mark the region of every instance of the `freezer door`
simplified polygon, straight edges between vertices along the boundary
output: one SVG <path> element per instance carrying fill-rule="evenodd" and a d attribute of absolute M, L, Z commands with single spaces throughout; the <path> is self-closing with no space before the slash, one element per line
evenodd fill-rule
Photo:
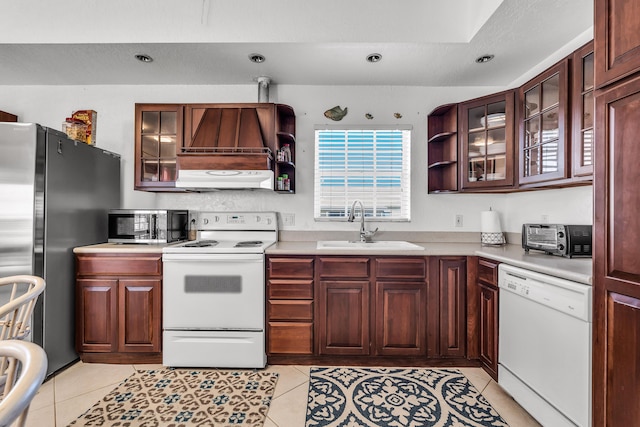
<path fill-rule="evenodd" d="M 75 270 L 73 248 L 107 241 L 107 210 L 120 207 L 120 159 L 97 148 L 69 139 L 59 131 L 47 129 L 45 186 L 43 195 L 45 208 L 44 223 L 43 268 L 46 287 L 44 294 L 39 300 L 34 313 L 34 341 L 42 345 L 47 353 L 49 361 L 48 373 L 52 373 L 76 360 L 74 332 Z"/>
<path fill-rule="evenodd" d="M 34 201 L 36 156 L 37 146 L 36 142 L 38 125 L 32 124 L 0 123 L 0 207 L 0 273 L 0 277 L 22 274 L 32 275 L 34 246 Z"/>

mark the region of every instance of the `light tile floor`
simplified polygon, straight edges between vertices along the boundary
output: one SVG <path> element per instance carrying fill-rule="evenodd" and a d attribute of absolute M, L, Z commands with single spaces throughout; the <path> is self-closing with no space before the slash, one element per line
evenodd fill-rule
<path fill-rule="evenodd" d="M 131 365 L 87 364 L 78 362 L 44 383 L 32 403 L 27 422 L 27 427 L 65 427 L 94 404 L 137 369 L 155 369 L 160 365 Z M 304 427 L 310 366 L 294 366 L 276 365 L 270 366 L 266 370 L 280 373 L 271 406 L 264 427 Z M 486 398 L 511 427 L 541 426 L 490 378 L 481 368 L 458 368 Z"/>

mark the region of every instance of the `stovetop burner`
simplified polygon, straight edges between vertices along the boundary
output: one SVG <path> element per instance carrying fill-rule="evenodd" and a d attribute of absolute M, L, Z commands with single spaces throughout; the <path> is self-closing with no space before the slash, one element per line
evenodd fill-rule
<path fill-rule="evenodd" d="M 241 241 L 237 243 L 236 244 L 234 247 L 255 247 L 260 246 L 264 243 L 261 241 Z"/>
<path fill-rule="evenodd" d="M 214 240 L 200 240 L 191 243 L 187 243 L 183 246 L 186 247 L 210 247 L 214 246 L 218 244 L 218 241 Z"/>

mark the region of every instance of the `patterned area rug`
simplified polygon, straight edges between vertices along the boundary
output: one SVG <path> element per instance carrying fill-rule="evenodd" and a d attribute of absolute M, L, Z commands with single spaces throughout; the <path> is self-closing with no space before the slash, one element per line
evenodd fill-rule
<path fill-rule="evenodd" d="M 263 426 L 278 377 L 277 373 L 246 371 L 216 370 L 193 370 L 168 368 L 156 370 L 141 370 L 133 374 L 77 419 L 69 426 L 150 427 L 179 427 L 196 426 L 200 427 L 245 426 Z"/>
<path fill-rule="evenodd" d="M 456 369 L 332 368 L 311 368 L 306 420 L 306 427 L 397 427 L 448 426 L 452 427 L 473 426 L 509 427 L 506 423 L 460 371 Z"/>

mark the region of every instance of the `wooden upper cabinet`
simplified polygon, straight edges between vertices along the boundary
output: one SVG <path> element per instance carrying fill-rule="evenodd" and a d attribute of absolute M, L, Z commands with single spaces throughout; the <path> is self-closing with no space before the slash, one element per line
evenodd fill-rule
<path fill-rule="evenodd" d="M 520 186 L 568 178 L 569 172 L 569 146 L 568 69 L 569 59 L 566 58 L 522 86 L 519 91 L 519 182 Z"/>
<path fill-rule="evenodd" d="M 640 70 L 640 3 L 636 0 L 595 0 L 595 24 L 594 28 L 595 50 L 595 85 L 598 89 L 632 74 Z"/>
<path fill-rule="evenodd" d="M 186 191 L 174 186 L 179 170 L 273 170 L 276 177 L 287 174 L 290 182 L 289 194 L 295 192 L 295 115 L 292 108 L 286 105 L 269 103 L 240 103 L 236 104 L 135 104 L 135 189 L 149 191 Z M 291 154 L 287 161 L 276 161 L 277 153 L 287 145 Z"/>
<path fill-rule="evenodd" d="M 134 186 L 135 190 L 158 191 L 183 191 L 175 188 L 175 181 L 177 177 L 177 148 L 182 145 L 182 131 L 183 111 L 182 106 L 174 104 L 135 104 L 135 127 Z"/>
<path fill-rule="evenodd" d="M 458 104 L 448 104 L 439 107 L 432 111 L 428 116 L 428 146 L 427 150 L 428 162 L 428 192 L 432 193 L 453 192 L 458 191 L 458 138 L 457 134 L 458 124 Z"/>
<path fill-rule="evenodd" d="M 590 42 L 581 48 L 574 52 L 572 60 L 572 143 L 571 147 L 572 153 L 572 177 L 591 177 L 593 174 L 594 152 L 594 59 L 593 42 Z"/>
<path fill-rule="evenodd" d="M 0 122 L 16 122 L 18 121 L 18 117 L 15 115 L 7 112 L 1 111 L 0 112 Z"/>
<path fill-rule="evenodd" d="M 462 190 L 477 190 L 501 187 L 513 187 L 514 180 L 514 90 L 508 91 L 462 103 L 459 107 L 459 136 L 461 157 L 460 168 L 460 181 Z"/>

